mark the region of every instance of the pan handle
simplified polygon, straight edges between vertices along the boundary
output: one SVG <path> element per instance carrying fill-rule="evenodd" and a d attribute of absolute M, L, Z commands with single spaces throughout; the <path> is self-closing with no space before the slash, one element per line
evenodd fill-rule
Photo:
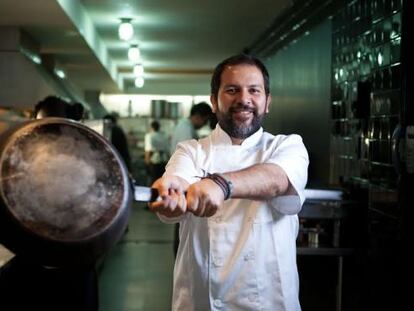
<path fill-rule="evenodd" d="M 159 196 L 159 193 L 157 189 L 144 186 L 138 186 L 134 178 L 130 172 L 128 174 L 130 182 L 130 185 L 133 190 L 134 194 L 134 200 L 138 202 L 152 202 L 156 201 Z"/>
<path fill-rule="evenodd" d="M 138 186 L 134 185 L 133 187 L 134 191 L 134 197 L 135 201 L 142 202 L 152 202 L 156 201 L 159 196 L 159 193 L 157 189 L 143 186 Z"/>
<path fill-rule="evenodd" d="M 157 201 L 159 197 L 159 193 L 157 189 L 144 186 L 138 186 L 134 184 L 133 183 L 134 196 L 134 200 L 140 202 L 152 202 Z M 186 195 L 187 193 L 185 190 L 184 194 Z"/>

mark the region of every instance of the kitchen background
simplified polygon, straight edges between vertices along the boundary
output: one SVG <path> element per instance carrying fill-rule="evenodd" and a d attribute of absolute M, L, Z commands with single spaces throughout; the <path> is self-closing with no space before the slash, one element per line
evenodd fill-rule
<path fill-rule="evenodd" d="M 222 15 L 216 16 L 214 5 L 200 4 L 200 15 L 195 13 L 196 5 L 186 1 L 181 4 L 166 4 L 172 15 L 182 10 L 183 16 L 190 15 L 208 28 L 207 19 L 211 18 L 213 33 L 198 25 L 194 20 L 159 26 L 156 32 L 145 23 L 145 8 L 155 24 L 163 19 L 152 17 L 157 4 L 141 0 L 142 12 L 127 0 L 118 3 L 123 10 L 129 8 L 138 16 L 135 26 L 140 36 L 141 60 L 145 68 L 145 85 L 140 88 L 134 85 L 133 64 L 121 59 L 128 45 L 112 47 L 116 30 L 102 19 L 99 1 L 76 1 L 88 15 L 98 37 L 107 45 L 110 58 L 118 67 L 115 75 L 97 47 L 91 43 L 84 26 L 88 24 L 67 1 L 43 1 L 36 4 L 59 12 L 73 33 L 64 35 L 70 46 L 59 46 L 58 32 L 52 36 L 38 25 L 31 30 L 28 24 L 13 24 L 12 17 L 0 16 L 0 122 L 0 131 L 27 117 L 34 104 L 47 95 L 56 94 L 74 102 L 81 102 L 89 111 L 91 119 L 99 120 L 106 112 L 116 112 L 125 131 L 130 134 L 130 145 L 134 160 L 133 174 L 140 179 L 145 174 L 142 155 L 142 139 L 151 119 L 160 119 L 164 131 L 169 133 L 179 117 L 187 116 L 192 104 L 209 100 L 209 78 L 215 64 L 228 55 L 244 51 L 262 58 L 270 71 L 273 102 L 263 127 L 271 133 L 297 133 L 302 136 L 310 154 L 309 188 L 336 190 L 342 193 L 342 201 L 309 202 L 309 212 L 301 216 L 302 232 L 298 240 L 298 263 L 301 271 L 303 310 L 396 310 L 406 297 L 402 282 L 407 271 L 408 225 L 413 204 L 410 192 L 413 179 L 413 118 L 412 79 L 409 73 L 414 71 L 408 29 L 412 29 L 412 2 L 399 0 L 275 1 L 244 2 L 236 18 L 226 19 L 233 12 L 227 5 L 212 1 L 217 6 L 223 5 Z M 173 47 L 168 34 L 160 34 L 164 31 L 182 32 L 197 44 L 186 46 L 184 40 L 178 53 Z M 24 9 L 24 1 L 1 1 L 0 11 L 18 15 Z M 158 44 L 170 45 L 170 55 L 151 50 L 151 34 Z M 80 55 L 86 45 L 94 53 L 93 60 L 86 66 Z M 66 68 L 67 79 L 55 77 L 54 68 Z M 251 25 L 241 25 L 236 19 L 251 16 Z M 331 207 L 328 212 L 314 212 L 314 205 Z M 309 239 L 313 231 L 318 234 L 319 243 Z M 104 1 L 102 8 L 117 6 L 111 1 Z M 37 55 L 43 60 L 40 66 L 32 58 Z M 83 35 L 81 42 L 70 40 Z M 175 61 L 170 69 L 166 60 Z M 57 16 L 49 23 L 55 26 Z M 95 72 L 96 80 L 87 71 Z M 42 35 L 48 38 L 41 44 Z"/>

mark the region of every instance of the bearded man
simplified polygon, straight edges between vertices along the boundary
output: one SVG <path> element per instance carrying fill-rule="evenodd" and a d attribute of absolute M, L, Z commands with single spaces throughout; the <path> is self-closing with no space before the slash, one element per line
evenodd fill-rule
<path fill-rule="evenodd" d="M 268 72 L 262 62 L 254 57 L 242 54 L 228 58 L 217 66 L 211 79 L 211 102 L 219 123 L 209 137 L 198 140 L 190 140 L 180 143 L 167 165 L 165 175 L 152 185 L 159 190 L 160 199 L 150 204 L 150 209 L 157 213 L 161 220 L 168 223 L 180 222 L 180 242 L 174 269 L 173 310 L 300 310 L 298 295 L 299 285 L 296 261 L 296 238 L 298 231 L 298 214 L 304 201 L 304 190 L 307 180 L 308 154 L 299 135 L 273 135 L 264 131 L 261 126 L 263 118 L 269 111 L 271 101 Z"/>

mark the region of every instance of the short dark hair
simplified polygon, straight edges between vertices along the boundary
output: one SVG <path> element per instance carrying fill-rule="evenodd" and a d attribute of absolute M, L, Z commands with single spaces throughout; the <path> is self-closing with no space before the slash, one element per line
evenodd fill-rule
<path fill-rule="evenodd" d="M 208 104 L 205 102 L 201 102 L 193 106 L 192 107 L 190 111 L 190 116 L 197 115 L 204 117 L 209 117 L 212 113 L 212 109 L 209 104 Z"/>
<path fill-rule="evenodd" d="M 257 58 L 251 55 L 245 54 L 239 54 L 230 57 L 224 60 L 216 66 L 212 76 L 211 83 L 211 93 L 216 99 L 217 97 L 221 82 L 221 76 L 224 70 L 228 66 L 245 64 L 255 66 L 262 72 L 264 83 L 266 97 L 270 94 L 269 75 L 267 70 L 264 64 Z"/>
<path fill-rule="evenodd" d="M 107 114 L 102 118 L 105 120 L 107 120 L 111 122 L 112 124 L 116 124 L 117 122 L 117 116 L 114 114 Z"/>
<path fill-rule="evenodd" d="M 158 121 L 155 120 L 151 122 L 151 128 L 155 130 L 153 131 L 158 131 L 160 127 L 160 125 Z"/>
<path fill-rule="evenodd" d="M 41 111 L 45 117 L 59 117 L 72 119 L 78 121 L 82 119 L 84 112 L 84 108 L 82 104 L 78 103 L 71 104 L 60 98 L 56 96 L 47 96 L 46 98 L 36 104 L 34 110 L 33 117 L 36 118 Z"/>

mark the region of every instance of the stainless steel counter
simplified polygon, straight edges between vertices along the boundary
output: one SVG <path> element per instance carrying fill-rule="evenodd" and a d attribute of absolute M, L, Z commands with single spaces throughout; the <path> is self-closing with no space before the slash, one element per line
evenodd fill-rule
<path fill-rule="evenodd" d="M 350 247 L 342 247 L 340 242 L 341 224 L 342 220 L 351 216 L 353 211 L 359 206 L 355 202 L 344 200 L 342 191 L 336 191 L 312 189 L 305 190 L 306 199 L 301 211 L 298 216 L 301 220 L 300 234 L 308 237 L 303 240 L 298 239 L 297 252 L 298 256 L 333 256 L 337 258 L 337 270 L 336 311 L 340 311 L 342 307 L 342 291 L 343 271 L 344 257 L 354 254 L 354 249 Z M 322 233 L 324 229 L 319 225 L 319 221 L 324 224 L 329 223 L 329 226 L 332 226 L 328 245 L 319 243 L 318 235 Z M 314 227 L 306 228 L 302 225 L 308 221 L 314 223 Z"/>

